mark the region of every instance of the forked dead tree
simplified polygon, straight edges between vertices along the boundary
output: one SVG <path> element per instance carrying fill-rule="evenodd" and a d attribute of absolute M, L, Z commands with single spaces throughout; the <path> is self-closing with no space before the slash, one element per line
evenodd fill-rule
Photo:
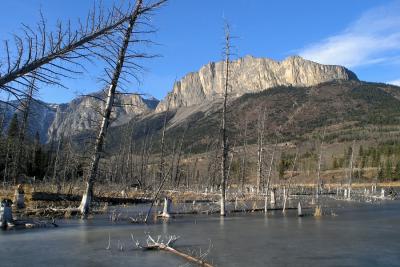
<path fill-rule="evenodd" d="M 104 54 L 100 51 L 110 51 L 110 47 L 115 44 L 112 36 L 118 32 L 122 26 L 132 18 L 129 7 L 126 12 L 116 7 L 106 13 L 101 7 L 95 9 L 88 14 L 85 23 L 79 22 L 79 27 L 76 29 L 71 28 L 71 23 L 69 22 L 65 25 L 58 23 L 55 32 L 49 32 L 48 27 L 43 16 L 41 21 L 35 29 L 25 25 L 22 25 L 23 32 L 21 36 L 14 34 L 15 48 L 11 48 L 11 44 L 7 41 L 4 42 L 5 50 L 5 62 L 0 62 L 0 90 L 7 92 L 19 100 L 27 96 L 26 92 L 20 89 L 17 85 L 22 85 L 28 87 L 30 83 L 30 79 L 35 78 L 37 82 L 63 86 L 60 79 L 80 72 L 76 67 L 84 67 L 81 63 L 81 59 L 91 60 L 96 56 Z M 138 11 L 138 15 L 146 13 L 154 9 L 163 1 L 160 1 L 142 8 Z M 12 51 L 16 51 L 16 55 L 12 55 Z"/>
<path fill-rule="evenodd" d="M 127 26 L 122 28 L 123 38 L 122 43 L 115 46 L 118 48 L 118 54 L 116 62 L 112 58 L 106 61 L 110 64 L 115 63 L 111 73 L 107 73 L 111 79 L 107 92 L 107 97 L 100 129 L 96 141 L 93 156 L 91 160 L 90 168 L 86 183 L 86 188 L 79 208 L 84 218 L 88 215 L 90 208 L 91 201 L 93 197 L 93 188 L 96 178 L 99 165 L 99 162 L 103 152 L 104 142 L 109 125 L 117 87 L 124 67 L 129 66 L 133 66 L 137 67 L 137 64 L 133 63 L 132 59 L 139 57 L 138 55 L 129 53 L 129 45 L 138 42 L 138 40 L 133 39 L 132 36 L 139 17 L 144 15 L 164 3 L 166 1 L 160 1 L 148 8 L 143 6 L 143 0 L 138 0 L 129 18 Z M 140 57 L 144 57 L 142 54 Z"/>
<path fill-rule="evenodd" d="M 172 236 L 168 237 L 168 240 L 163 240 L 161 236 L 159 236 L 155 239 L 149 235 L 146 240 L 146 245 L 141 245 L 139 241 L 134 239 L 133 235 L 131 235 L 132 241 L 135 243 L 136 247 L 146 250 L 161 250 L 169 252 L 182 258 L 188 261 L 188 262 L 196 264 L 200 266 L 208 267 L 212 267 L 212 265 L 203 259 L 210 253 L 211 245 L 206 252 L 202 253 L 197 257 L 188 254 L 177 250 L 173 247 L 174 243 L 180 238 L 176 236 Z M 109 248 L 110 244 L 108 247 Z"/>

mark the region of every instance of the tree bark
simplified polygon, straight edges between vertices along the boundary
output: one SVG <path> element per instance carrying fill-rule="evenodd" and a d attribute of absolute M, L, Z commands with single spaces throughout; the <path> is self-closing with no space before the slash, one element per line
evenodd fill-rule
<path fill-rule="evenodd" d="M 321 170 L 322 158 L 322 151 L 323 145 L 325 134 L 325 128 L 324 130 L 320 146 L 320 150 L 318 163 L 317 180 L 316 197 L 317 201 L 318 200 L 321 190 L 321 179 L 320 174 Z"/>
<path fill-rule="evenodd" d="M 263 161 L 264 141 L 265 121 L 265 108 L 260 115 L 259 117 L 258 128 L 258 139 L 257 160 L 257 193 L 258 195 L 261 191 L 262 193 L 263 173 Z"/>
<path fill-rule="evenodd" d="M 243 152 L 241 166 L 241 177 L 240 181 L 241 187 L 241 191 L 244 192 L 245 180 L 246 171 L 247 163 L 247 132 L 248 124 L 247 119 L 246 117 L 245 124 L 243 140 Z"/>
<path fill-rule="evenodd" d="M 225 30 L 225 76 L 224 93 L 222 109 L 222 119 L 220 133 L 221 131 L 221 151 L 222 155 L 221 162 L 221 186 L 220 209 L 220 215 L 225 217 L 225 205 L 227 170 L 227 165 L 228 149 L 226 127 L 226 114 L 228 93 L 229 81 L 229 74 L 230 52 L 230 38 L 229 25 L 226 25 Z"/>
<path fill-rule="evenodd" d="M 103 150 L 104 143 L 107 131 L 110 123 L 110 119 L 115 96 L 115 92 L 118 84 L 119 79 L 124 63 L 126 52 L 128 48 L 132 31 L 137 19 L 140 10 L 142 6 L 142 0 L 138 0 L 136 4 L 135 8 L 129 20 L 128 26 L 125 32 L 123 43 L 119 51 L 118 60 L 114 70 L 113 76 L 110 85 L 109 85 L 106 103 L 100 129 L 98 136 L 96 140 L 95 148 L 91 163 L 89 174 L 86 183 L 86 188 L 79 208 L 81 212 L 83 217 L 87 217 L 90 210 L 90 206 L 93 195 L 93 189 L 94 183 L 96 179 L 99 163 Z"/>

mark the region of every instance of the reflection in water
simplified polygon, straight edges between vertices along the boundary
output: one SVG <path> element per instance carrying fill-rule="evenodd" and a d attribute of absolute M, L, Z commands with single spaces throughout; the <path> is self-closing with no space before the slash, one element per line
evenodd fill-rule
<path fill-rule="evenodd" d="M 225 220 L 225 216 L 220 216 L 220 218 L 219 222 L 220 228 L 224 229 L 222 228 L 224 228 Z"/>
<path fill-rule="evenodd" d="M 217 266 L 395 266 L 400 262 L 400 241 L 400 233 L 398 226 L 400 219 L 400 201 L 380 204 L 363 204 L 352 202 L 336 202 L 332 208 L 338 216 L 324 216 L 318 219 L 311 216 L 313 210 L 304 208 L 305 216 L 298 218 L 296 210 L 288 210 L 284 216 L 281 211 L 264 213 L 230 214 L 226 218 L 218 216 L 190 216 L 180 217 L 168 222 L 147 225 L 131 224 L 127 221 L 111 223 L 106 216 L 100 216 L 86 222 L 75 220 L 59 221 L 60 227 L 55 229 L 37 229 L 26 231 L 16 231 L 0 232 L 0 253 L 3 266 L 147 266 L 178 266 L 187 263 L 172 255 L 160 252 L 144 252 L 136 249 L 131 239 L 131 234 L 143 244 L 147 233 L 154 235 L 176 235 L 181 237 L 176 244 L 178 248 L 184 251 L 207 251 L 210 239 L 213 247 L 207 259 Z M 109 232 L 111 239 L 111 249 L 106 251 Z M 118 250 L 118 240 L 124 244 L 124 251 Z"/>
<path fill-rule="evenodd" d="M 302 218 L 304 217 L 298 217 L 297 220 L 298 223 L 297 224 L 298 229 L 302 229 Z"/>
<path fill-rule="evenodd" d="M 168 222 L 167 220 L 163 220 L 162 223 L 162 229 L 163 235 L 167 235 L 168 233 Z"/>

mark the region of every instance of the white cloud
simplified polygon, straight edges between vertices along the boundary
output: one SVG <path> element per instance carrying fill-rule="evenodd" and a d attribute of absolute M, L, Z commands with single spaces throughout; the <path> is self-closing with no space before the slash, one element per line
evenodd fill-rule
<path fill-rule="evenodd" d="M 400 86 L 400 79 L 396 80 L 389 81 L 386 83 L 398 86 Z"/>
<path fill-rule="evenodd" d="M 321 63 L 343 65 L 347 67 L 352 67 L 375 64 L 386 62 L 398 61 L 398 56 L 396 56 L 400 51 L 400 4 L 396 3 L 390 5 L 373 9 L 365 13 L 356 21 L 341 33 L 329 37 L 319 42 L 310 45 L 300 50 L 300 55 L 305 58 Z"/>

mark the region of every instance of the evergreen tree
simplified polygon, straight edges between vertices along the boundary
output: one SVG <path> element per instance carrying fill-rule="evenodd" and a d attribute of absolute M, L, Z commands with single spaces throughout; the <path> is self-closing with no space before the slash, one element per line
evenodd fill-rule
<path fill-rule="evenodd" d="M 19 124 L 18 117 L 16 113 L 14 113 L 13 117 L 10 123 L 8 128 L 8 132 L 7 134 L 9 138 L 16 138 L 19 134 Z"/>
<path fill-rule="evenodd" d="M 377 174 L 378 178 L 377 176 L 378 181 L 382 182 L 383 180 L 384 182 L 384 176 L 385 176 L 384 172 L 383 167 L 384 166 L 380 165 L 378 171 L 378 176 Z"/>
<path fill-rule="evenodd" d="M 368 163 L 368 156 L 364 154 L 361 159 L 361 166 L 359 167 L 363 168 L 367 167 Z"/>
<path fill-rule="evenodd" d="M 394 180 L 400 180 L 400 161 L 398 161 L 396 165 L 393 177 Z"/>
<path fill-rule="evenodd" d="M 372 166 L 374 167 L 378 167 L 380 163 L 381 158 L 380 153 L 376 150 L 378 149 L 373 149 L 372 152 Z"/>
<path fill-rule="evenodd" d="M 364 155 L 364 150 L 362 145 L 360 145 L 359 150 L 359 157 L 363 157 Z"/>
<path fill-rule="evenodd" d="M 385 178 L 389 180 L 391 180 L 393 176 L 393 165 L 391 160 L 389 158 L 386 162 L 385 171 Z"/>
<path fill-rule="evenodd" d="M 40 143 L 40 137 L 38 132 L 36 132 L 34 140 L 33 150 L 32 157 L 30 172 L 31 177 L 32 176 L 37 176 L 35 177 L 41 176 L 41 169 L 43 169 L 42 162 L 43 156 L 42 149 Z"/>
<path fill-rule="evenodd" d="M 333 169 L 338 169 L 339 167 L 339 163 L 337 158 L 335 156 L 333 159 Z"/>
<path fill-rule="evenodd" d="M 285 160 L 283 159 L 281 159 L 278 166 L 279 179 L 283 179 L 284 178 L 285 170 L 286 172 Z"/>

